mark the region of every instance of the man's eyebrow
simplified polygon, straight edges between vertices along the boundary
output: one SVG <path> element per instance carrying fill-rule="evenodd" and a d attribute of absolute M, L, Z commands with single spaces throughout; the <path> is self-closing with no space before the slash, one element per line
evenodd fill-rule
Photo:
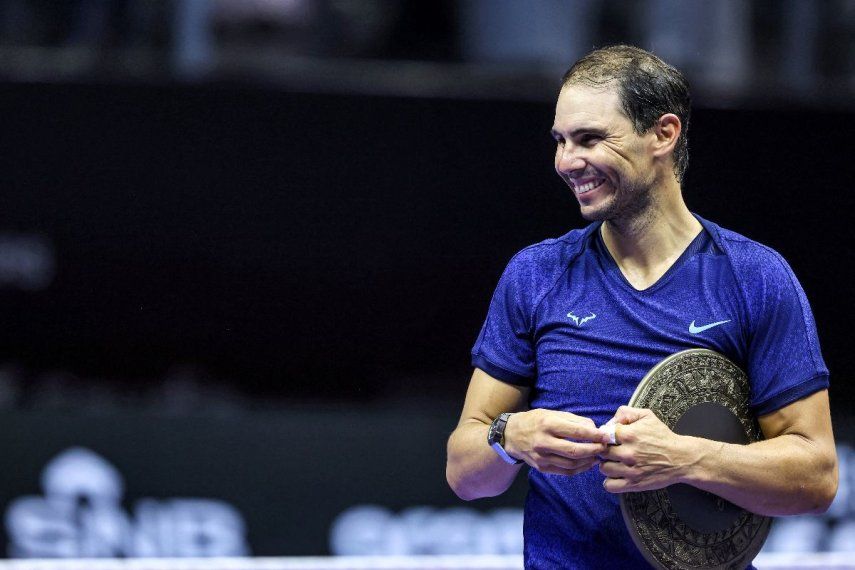
<path fill-rule="evenodd" d="M 575 138 L 582 134 L 591 134 L 602 137 L 606 135 L 606 131 L 600 128 L 596 127 L 581 127 L 572 130 L 569 134 L 571 138 Z M 550 129 L 550 133 L 553 138 L 560 136 L 564 135 L 554 127 Z"/>

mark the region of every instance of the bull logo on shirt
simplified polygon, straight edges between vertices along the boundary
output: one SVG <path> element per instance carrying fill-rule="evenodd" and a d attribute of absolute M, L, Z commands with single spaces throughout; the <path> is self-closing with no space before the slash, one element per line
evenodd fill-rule
<path fill-rule="evenodd" d="M 589 316 L 581 317 L 576 316 L 572 311 L 567 314 L 567 317 L 573 320 L 577 327 L 581 327 L 584 323 L 595 318 L 597 316 L 592 311 Z"/>

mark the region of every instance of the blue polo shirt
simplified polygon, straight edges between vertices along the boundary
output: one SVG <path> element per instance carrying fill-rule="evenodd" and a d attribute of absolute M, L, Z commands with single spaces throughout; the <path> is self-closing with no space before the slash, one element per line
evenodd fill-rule
<path fill-rule="evenodd" d="M 566 411 L 592 419 L 598 426 L 611 418 L 619 406 L 627 404 L 639 381 L 655 364 L 673 353 L 690 348 L 708 348 L 728 357 L 747 371 L 751 384 L 750 406 L 757 415 L 767 414 L 828 386 L 828 372 L 821 355 L 814 320 L 804 292 L 784 259 L 771 249 L 698 217 L 704 229 L 671 268 L 652 286 L 640 292 L 628 283 L 602 241 L 599 222 L 523 249 L 510 262 L 500 280 L 484 324 L 472 351 L 472 365 L 505 382 L 530 387 L 530 407 Z M 624 526 L 617 496 L 602 489 L 603 476 L 595 469 L 573 477 L 544 474 L 530 469 L 525 514 L 525 556 L 527 568 L 648 568 Z"/>

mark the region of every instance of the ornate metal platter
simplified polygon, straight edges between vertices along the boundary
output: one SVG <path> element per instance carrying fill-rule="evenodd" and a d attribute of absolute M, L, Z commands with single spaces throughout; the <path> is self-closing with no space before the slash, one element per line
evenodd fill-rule
<path fill-rule="evenodd" d="M 745 569 L 760 550 L 769 532 L 771 518 L 753 514 L 715 495 L 684 484 L 676 484 L 660 490 L 621 494 L 620 501 L 624 520 L 636 545 L 653 566 L 661 569 L 680 570 L 688 568 L 709 569 Z M 725 357 L 708 349 L 691 349 L 671 355 L 658 364 L 643 378 L 629 402 L 630 406 L 650 409 L 670 428 L 676 433 L 735 443 L 748 443 L 762 439 L 760 428 L 748 409 L 750 387 L 746 373 Z"/>

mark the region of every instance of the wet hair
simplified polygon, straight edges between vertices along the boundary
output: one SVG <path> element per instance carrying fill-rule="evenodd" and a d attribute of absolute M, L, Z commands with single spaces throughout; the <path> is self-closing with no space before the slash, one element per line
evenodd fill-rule
<path fill-rule="evenodd" d="M 616 83 L 623 112 L 630 119 L 637 134 L 646 133 L 661 116 L 667 113 L 674 113 L 681 121 L 682 129 L 674 148 L 674 171 L 678 181 L 682 181 L 688 165 L 688 134 L 691 106 L 691 101 L 688 83 L 682 73 L 651 53 L 636 47 L 625 45 L 616 45 L 595 50 L 577 61 L 562 77 L 562 86 L 580 84 L 602 89 Z"/>

